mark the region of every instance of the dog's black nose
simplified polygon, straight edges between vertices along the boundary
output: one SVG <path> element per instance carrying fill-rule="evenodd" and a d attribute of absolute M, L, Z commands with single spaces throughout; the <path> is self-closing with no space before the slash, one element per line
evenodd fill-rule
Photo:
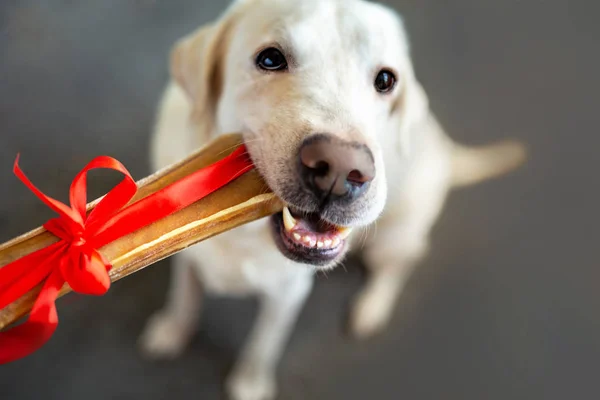
<path fill-rule="evenodd" d="M 353 200 L 363 194 L 375 176 L 375 168 L 373 156 L 367 146 L 353 142 L 347 142 L 329 135 L 320 134 L 311 136 L 305 140 L 301 147 L 299 155 L 301 175 L 308 188 L 316 194 L 320 199 L 328 196 Z"/>

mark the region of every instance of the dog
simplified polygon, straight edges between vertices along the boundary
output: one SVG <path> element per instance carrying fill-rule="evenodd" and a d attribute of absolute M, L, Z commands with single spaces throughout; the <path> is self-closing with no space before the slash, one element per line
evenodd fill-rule
<path fill-rule="evenodd" d="M 139 341 L 144 354 L 158 358 L 171 358 L 181 354 L 197 327 L 204 293 L 233 296 L 257 295 L 261 303 L 256 323 L 225 385 L 233 400 L 267 400 L 276 397 L 275 369 L 303 304 L 312 289 L 314 271 L 334 268 L 358 240 L 363 240 L 362 255 L 369 273 L 367 282 L 352 304 L 350 320 L 351 334 L 363 339 L 383 330 L 410 271 L 427 252 L 430 232 L 450 190 L 497 177 L 518 167 L 525 159 L 525 148 L 520 142 L 507 140 L 479 147 L 461 146 L 449 138 L 429 108 L 427 94 L 415 76 L 407 36 L 400 16 L 385 6 L 361 0 L 236 0 L 216 22 L 202 27 L 179 41 L 172 51 L 170 65 L 172 78 L 160 102 L 150 154 L 155 170 L 176 162 L 222 133 L 242 132 L 251 159 L 272 190 L 288 204 L 281 213 L 236 229 L 189 248 L 173 257 L 171 285 L 165 306 L 151 317 Z M 377 220 L 377 231 L 365 229 Z"/>

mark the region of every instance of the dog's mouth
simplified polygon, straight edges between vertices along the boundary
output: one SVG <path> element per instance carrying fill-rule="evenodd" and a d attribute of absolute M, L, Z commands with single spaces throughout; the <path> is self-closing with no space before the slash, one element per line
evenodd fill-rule
<path fill-rule="evenodd" d="M 275 241 L 282 253 L 287 257 L 295 261 L 318 266 L 330 264 L 340 257 L 345 252 L 347 239 L 353 228 L 337 226 L 322 219 L 319 213 L 303 213 L 286 205 L 282 212 L 274 215 L 271 220 Z"/>

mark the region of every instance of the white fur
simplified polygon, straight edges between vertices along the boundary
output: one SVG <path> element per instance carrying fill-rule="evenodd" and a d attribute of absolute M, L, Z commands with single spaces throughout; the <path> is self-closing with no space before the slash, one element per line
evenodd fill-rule
<path fill-rule="evenodd" d="M 246 0 L 236 2 L 217 23 L 202 29 L 180 42 L 174 57 L 174 81 L 168 85 L 161 103 L 152 148 L 153 166 L 157 169 L 178 161 L 216 135 L 231 132 L 243 132 L 252 156 L 268 183 L 277 192 L 276 178 L 280 172 L 271 167 L 274 155 L 289 153 L 303 136 L 312 132 L 329 132 L 366 143 L 375 153 L 377 173 L 369 202 L 353 225 L 364 226 L 378 218 L 376 235 L 368 235 L 364 256 L 371 275 L 364 289 L 356 298 L 351 317 L 352 332 L 359 337 L 367 337 L 385 327 L 409 271 L 427 251 L 429 232 L 440 212 L 453 180 L 453 145 L 429 110 L 427 99 L 413 72 L 405 33 L 399 18 L 387 8 L 360 0 Z M 276 395 L 275 368 L 300 310 L 311 288 L 314 268 L 287 260 L 276 248 L 266 220 L 261 220 L 205 241 L 173 257 L 173 274 L 168 303 L 150 321 L 141 339 L 142 348 L 151 356 L 173 357 L 182 351 L 196 327 L 200 309 L 202 291 L 225 295 L 259 295 L 262 302 L 259 317 L 227 384 L 229 394 L 235 400 L 268 400 Z M 276 41 L 294 50 L 295 63 L 286 75 L 260 74 L 252 64 L 255 48 Z M 378 68 L 393 67 L 400 81 L 394 95 L 382 96 L 373 89 L 373 80 Z M 209 64 L 218 60 L 221 64 L 223 79 L 219 97 L 209 97 L 210 84 L 202 81 Z M 519 158 L 509 154 L 500 164 Z M 196 285 L 192 276 L 197 276 L 203 285 Z M 488 175 L 499 169 L 492 165 Z"/>

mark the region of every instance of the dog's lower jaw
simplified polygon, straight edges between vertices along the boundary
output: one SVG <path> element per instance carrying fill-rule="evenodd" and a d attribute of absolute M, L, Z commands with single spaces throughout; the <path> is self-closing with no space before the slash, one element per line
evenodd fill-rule
<path fill-rule="evenodd" d="M 348 244 L 345 239 L 341 240 L 337 246 L 332 248 L 307 247 L 297 244 L 286 235 L 285 230 L 282 213 L 272 215 L 270 222 L 270 226 L 273 239 L 280 252 L 287 258 L 295 262 L 311 266 L 319 270 L 332 269 L 343 259 L 348 250 Z"/>

